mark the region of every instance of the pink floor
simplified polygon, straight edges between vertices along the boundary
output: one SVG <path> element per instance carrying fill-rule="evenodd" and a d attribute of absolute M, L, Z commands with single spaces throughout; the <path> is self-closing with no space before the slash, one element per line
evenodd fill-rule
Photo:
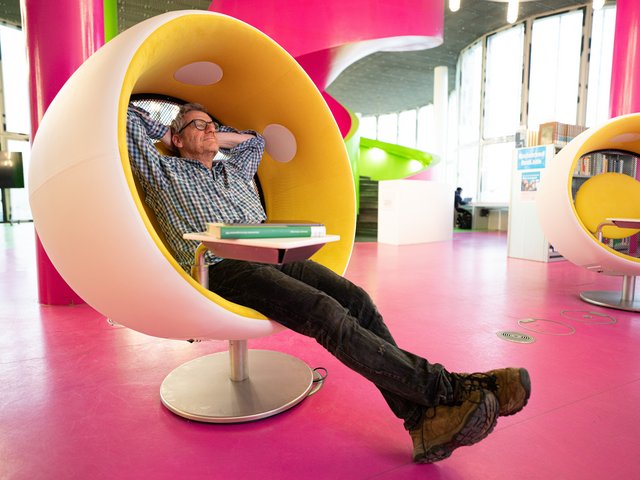
<path fill-rule="evenodd" d="M 456 233 L 452 242 L 399 247 L 372 243 L 357 243 L 347 276 L 370 291 L 400 345 L 457 371 L 484 370 L 507 365 L 525 366 L 531 372 L 533 391 L 529 405 L 517 416 L 500 419 L 494 432 L 478 445 L 457 450 L 450 459 L 434 465 L 413 465 L 410 439 L 373 386 L 338 363 L 313 341 L 288 331 L 250 343 L 252 347 L 272 348 L 299 356 L 313 366 L 327 367 L 329 376 L 323 389 L 290 411 L 260 422 L 232 425 L 197 424 L 177 417 L 160 405 L 159 386 L 165 375 L 180 363 L 225 348 L 224 341 L 198 344 L 152 338 L 124 328 L 109 326 L 104 317 L 87 306 L 56 307 L 40 306 L 37 301 L 32 224 L 0 226 L 0 479 L 406 479 L 640 479 L 640 439 L 640 315 L 590 306 L 576 298 L 579 291 L 605 288 L 618 289 L 621 280 L 591 273 L 565 262 L 546 264 L 507 258 L 505 234 L 472 232 Z M 498 338 L 497 331 L 516 330 L 536 337 L 533 344 L 516 344 Z M 528 318 L 545 319 L 528 324 L 537 333 L 524 331 L 516 322 Z M 584 320 L 586 312 L 600 313 Z"/>

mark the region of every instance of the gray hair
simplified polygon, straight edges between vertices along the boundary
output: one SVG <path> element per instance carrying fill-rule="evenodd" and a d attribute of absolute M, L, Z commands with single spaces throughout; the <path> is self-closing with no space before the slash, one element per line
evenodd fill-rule
<path fill-rule="evenodd" d="M 180 106 L 178 113 L 172 122 L 170 127 L 172 134 L 175 134 L 181 130 L 184 126 L 184 117 L 188 112 L 193 111 L 199 111 L 207 114 L 213 121 L 213 117 L 207 110 L 204 106 L 198 103 L 188 103 Z"/>

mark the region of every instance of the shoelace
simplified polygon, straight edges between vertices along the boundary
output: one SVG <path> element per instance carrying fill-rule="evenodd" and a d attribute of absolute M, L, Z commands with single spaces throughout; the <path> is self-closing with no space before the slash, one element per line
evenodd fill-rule
<path fill-rule="evenodd" d="M 497 382 L 494 376 L 483 373 L 474 373 L 470 374 L 451 374 L 454 384 L 454 391 L 453 396 L 454 402 L 463 402 L 470 399 L 472 393 L 478 390 L 488 390 L 494 393 L 497 392 Z"/>

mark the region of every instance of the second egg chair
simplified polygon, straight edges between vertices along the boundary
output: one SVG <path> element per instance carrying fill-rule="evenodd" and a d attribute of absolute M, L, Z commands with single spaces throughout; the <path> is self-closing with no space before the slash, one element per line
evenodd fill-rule
<path fill-rule="evenodd" d="M 544 173 L 537 195 L 538 214 L 544 233 L 550 244 L 568 260 L 591 271 L 623 278 L 622 290 L 609 292 L 582 292 L 581 298 L 590 303 L 623 310 L 640 311 L 640 302 L 635 299 L 635 277 L 640 274 L 640 259 L 634 255 L 619 251 L 603 243 L 598 234 L 598 225 L 610 218 L 619 218 L 623 215 L 635 215 L 633 205 L 637 200 L 638 183 L 636 179 L 637 158 L 640 153 L 640 114 L 631 114 L 614 118 L 577 136 L 550 161 Z M 616 152 L 629 158 L 631 176 L 591 171 L 594 176 L 583 185 L 574 195 L 577 166 L 581 159 L 597 152 Z M 631 230 L 618 227 L 613 223 L 602 226 L 604 235 L 619 236 L 633 234 Z"/>

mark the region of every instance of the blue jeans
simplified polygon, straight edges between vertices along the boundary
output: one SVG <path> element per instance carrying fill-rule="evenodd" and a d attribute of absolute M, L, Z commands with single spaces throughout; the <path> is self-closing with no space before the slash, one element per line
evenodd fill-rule
<path fill-rule="evenodd" d="M 229 300 L 254 309 L 294 331 L 313 338 L 344 364 L 374 383 L 381 392 L 394 414 L 404 420 L 405 429 L 413 428 L 420 422 L 424 408 L 450 402 L 453 393 L 448 372 L 440 364 L 431 364 L 426 360 L 398 347 L 372 300 L 364 290 L 318 263 L 308 260 L 281 265 L 264 264 L 226 259 L 209 267 L 209 289 Z"/>

